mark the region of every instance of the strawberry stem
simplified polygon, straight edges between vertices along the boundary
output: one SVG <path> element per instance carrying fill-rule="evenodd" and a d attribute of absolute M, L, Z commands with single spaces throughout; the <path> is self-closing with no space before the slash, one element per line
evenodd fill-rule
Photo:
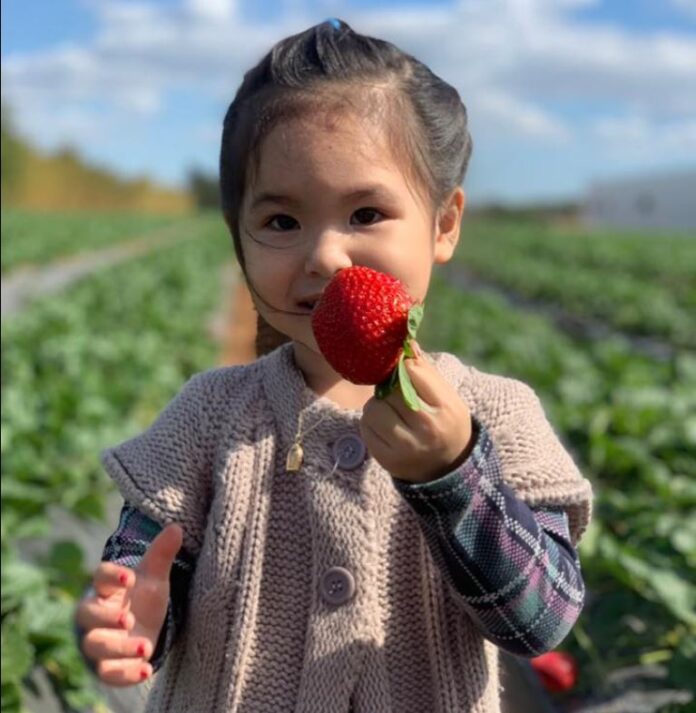
<path fill-rule="evenodd" d="M 415 358 L 415 353 L 411 344 L 411 340 L 416 338 L 417 331 L 423 318 L 424 304 L 416 304 L 409 309 L 408 316 L 408 333 L 404 340 L 401 354 L 397 365 L 388 377 L 377 385 L 375 389 L 375 398 L 384 399 L 399 385 L 405 402 L 411 410 L 418 411 L 422 409 L 430 411 L 429 407 L 420 400 L 410 378 L 404 362 L 406 358 Z"/>
<path fill-rule="evenodd" d="M 409 309 L 408 316 L 408 336 L 414 339 L 416 338 L 416 334 L 423 317 L 424 308 L 424 304 L 416 304 Z"/>
<path fill-rule="evenodd" d="M 405 354 L 402 352 L 397 369 L 398 373 L 398 380 L 405 403 L 411 410 L 416 411 L 420 410 L 421 404 L 420 400 L 411 380 L 405 365 Z"/>

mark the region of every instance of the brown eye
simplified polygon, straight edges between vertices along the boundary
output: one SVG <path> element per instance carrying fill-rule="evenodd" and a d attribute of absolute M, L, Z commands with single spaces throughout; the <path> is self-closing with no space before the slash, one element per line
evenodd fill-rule
<path fill-rule="evenodd" d="M 265 226 L 280 231 L 287 231 L 291 230 L 298 225 L 297 221 L 293 218 L 287 215 L 280 214 L 275 216 L 268 221 Z M 272 224 L 276 222 L 275 226 Z"/>
<path fill-rule="evenodd" d="M 384 215 L 379 210 L 372 208 L 362 208 L 354 212 L 353 217 L 357 219 L 357 222 L 361 225 L 369 225 L 377 222 Z"/>

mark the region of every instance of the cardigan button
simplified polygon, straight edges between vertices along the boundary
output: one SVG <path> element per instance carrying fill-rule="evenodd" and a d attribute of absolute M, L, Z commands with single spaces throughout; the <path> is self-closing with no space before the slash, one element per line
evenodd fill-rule
<path fill-rule="evenodd" d="M 347 569 L 340 567 L 332 567 L 325 572 L 322 578 L 320 591 L 323 598 L 327 603 L 334 605 L 340 605 L 345 603 L 351 599 L 355 592 L 355 581 L 353 576 Z"/>
<path fill-rule="evenodd" d="M 351 470 L 355 469 L 362 464 L 365 459 L 366 453 L 366 447 L 360 438 L 353 434 L 348 434 L 341 437 L 334 443 L 332 448 L 334 459 L 337 463 L 339 467 L 345 470 Z"/>

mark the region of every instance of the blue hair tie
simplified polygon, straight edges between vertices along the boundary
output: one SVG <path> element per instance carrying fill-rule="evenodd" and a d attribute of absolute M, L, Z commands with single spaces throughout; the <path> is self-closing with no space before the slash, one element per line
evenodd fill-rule
<path fill-rule="evenodd" d="M 335 30 L 339 30 L 341 26 L 340 20 L 336 18 L 331 18 L 326 20 L 326 22 L 330 24 Z"/>

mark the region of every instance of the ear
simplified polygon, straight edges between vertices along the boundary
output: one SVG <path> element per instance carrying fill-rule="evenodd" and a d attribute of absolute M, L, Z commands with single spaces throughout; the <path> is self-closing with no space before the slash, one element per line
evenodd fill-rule
<path fill-rule="evenodd" d="M 461 222 L 466 203 L 466 197 L 462 188 L 458 185 L 437 211 L 435 230 L 434 262 L 440 264 L 448 262 L 453 254 L 459 239 Z"/>

